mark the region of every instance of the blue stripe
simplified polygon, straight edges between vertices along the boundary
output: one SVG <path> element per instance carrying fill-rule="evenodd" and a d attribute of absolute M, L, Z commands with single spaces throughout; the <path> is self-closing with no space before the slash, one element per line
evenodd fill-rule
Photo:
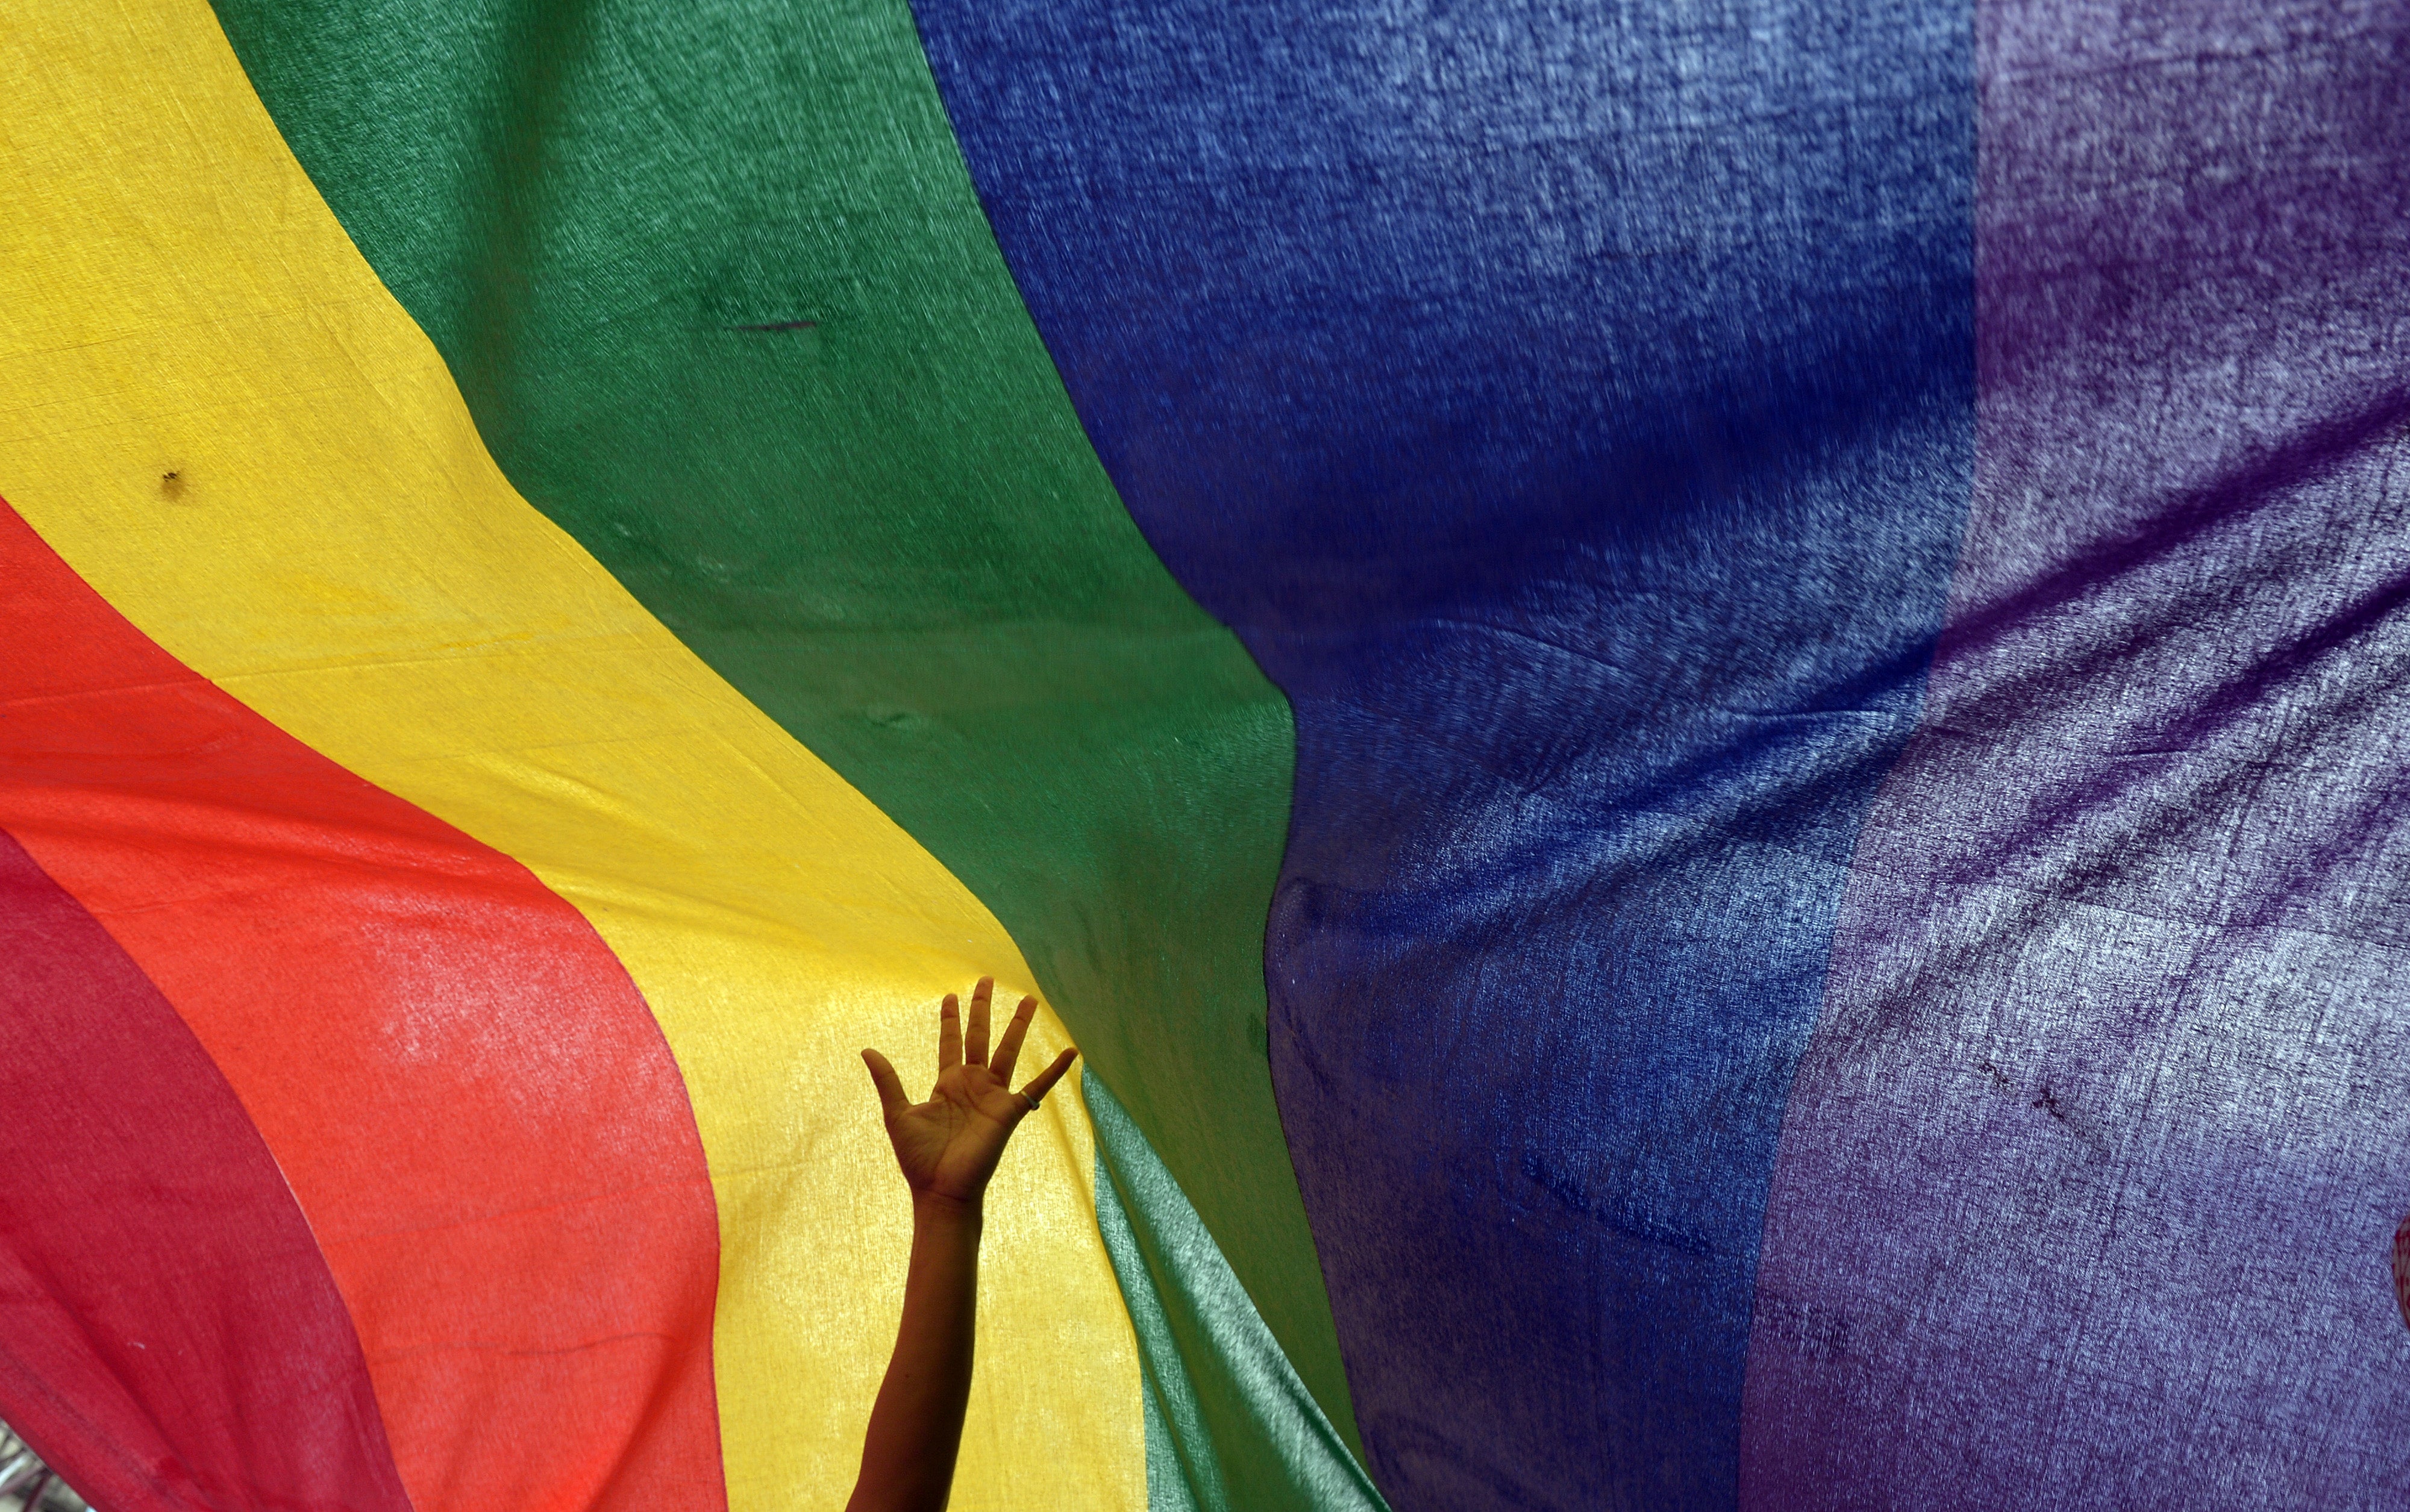
<path fill-rule="evenodd" d="M 1397 1507 L 1730 1505 L 1754 1263 L 1783 1098 L 1819 1004 L 1839 892 L 1860 817 L 1911 726 L 1972 475 L 1971 12 L 1860 0 L 1759 5 L 1168 0 L 918 0 L 925 44 L 997 236 L 1091 436 L 1140 525 L 1191 592 L 1235 629 L 1295 704 L 1300 750 L 1291 841 L 1269 938 L 1273 1069 L 1374 1476 Z"/>

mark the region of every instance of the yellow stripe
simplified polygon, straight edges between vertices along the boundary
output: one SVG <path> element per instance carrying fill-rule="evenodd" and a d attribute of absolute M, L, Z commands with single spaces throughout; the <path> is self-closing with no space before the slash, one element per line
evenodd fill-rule
<path fill-rule="evenodd" d="M 591 920 L 629 968 L 662 1025 L 690 1089 L 719 1205 L 723 1269 L 714 1348 L 731 1504 L 742 1509 L 841 1505 L 897 1316 L 908 1217 L 855 1052 L 877 1042 L 925 1086 L 936 996 L 992 968 L 1008 990 L 1033 978 L 998 923 L 934 857 L 704 666 L 499 474 L 433 348 L 363 262 L 278 135 L 203 3 L 7 8 L 9 108 L 0 118 L 0 490 L 92 585 L 171 653 L 329 758 L 521 861 Z M 1094 1219 L 1092 1138 L 1075 1096 L 1056 1096 L 1016 1142 L 992 1199 L 978 1374 L 955 1508 L 1145 1505 L 1137 1353 Z M 1065 1039 L 1050 1011 L 1033 1038 L 1051 1050 Z"/>

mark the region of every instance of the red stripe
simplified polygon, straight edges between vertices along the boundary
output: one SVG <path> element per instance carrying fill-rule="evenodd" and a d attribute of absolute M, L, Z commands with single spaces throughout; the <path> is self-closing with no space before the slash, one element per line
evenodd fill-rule
<path fill-rule="evenodd" d="M 0 1031 L 6 1034 L 11 1098 L 0 1127 L 0 1412 L 72 1484 L 110 1512 L 247 1507 L 408 1512 L 356 1336 L 316 1243 L 266 1147 L 222 1076 L 166 1000 L 108 934 L 6 834 L 0 834 Z"/>
<path fill-rule="evenodd" d="M 0 514 L 0 819 L 48 873 L 91 910 L 180 1012 L 242 1100 L 299 1199 L 357 1329 L 404 1484 L 423 1512 L 466 1505 L 548 1508 L 724 1505 L 709 1349 L 718 1266 L 716 1208 L 685 1088 L 663 1039 L 624 969 L 586 921 L 518 864 L 337 767 L 175 662 L 106 604 L 9 510 Z"/>

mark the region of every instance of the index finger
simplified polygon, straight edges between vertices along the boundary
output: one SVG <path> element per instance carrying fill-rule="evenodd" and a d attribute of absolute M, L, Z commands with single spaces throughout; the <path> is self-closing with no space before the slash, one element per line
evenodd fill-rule
<path fill-rule="evenodd" d="M 962 1038 L 958 997 L 951 992 L 943 997 L 940 1008 L 938 1067 L 940 1072 L 961 1065 L 963 1058 Z"/>

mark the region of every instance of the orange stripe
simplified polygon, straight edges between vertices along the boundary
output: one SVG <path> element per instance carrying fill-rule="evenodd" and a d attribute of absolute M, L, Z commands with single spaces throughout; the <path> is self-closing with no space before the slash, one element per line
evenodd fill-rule
<path fill-rule="evenodd" d="M 184 1023 L 94 919 L 0 831 L 0 1012 L 19 1108 L 0 1122 L 0 1383 L 8 1422 L 46 1461 L 109 1512 L 193 1512 L 259 1505 L 285 1512 L 409 1512 L 351 1320 L 300 1210 L 250 1119 Z"/>
<path fill-rule="evenodd" d="M 1031 981 L 1017 947 L 974 896 L 898 826 L 712 672 L 499 474 L 439 356 L 359 257 L 282 141 L 200 0 L 163 6 L 0 7 L 0 57 L 25 59 L 0 146 L 0 176 L 17 190 L 0 219 L 0 489 L 82 578 L 175 658 L 318 752 L 522 864 L 586 917 L 626 966 L 677 1055 L 718 1195 L 721 1266 L 712 1350 L 729 1498 L 748 1509 L 841 1505 L 895 1326 L 910 1219 L 855 1053 L 878 1043 L 925 1086 L 936 997 L 990 969 L 1009 992 Z M 1023 1128 L 991 1188 L 980 1357 L 957 1486 L 993 1506 L 1129 1507 L 1146 1496 L 1139 1360 L 1093 1210 L 1094 1145 L 1078 1098 L 1056 1097 Z M 1041 1011 L 1030 1050 L 1060 1047 L 1062 1025 Z"/>
<path fill-rule="evenodd" d="M 658 1027 L 621 966 L 584 919 L 515 862 L 336 766 L 181 665 L 108 606 L 10 511 L 0 507 L 0 823 L 102 923 L 175 1007 L 234 1086 L 301 1202 L 356 1327 L 404 1485 L 418 1508 L 560 1509 L 724 1505 L 709 1353 L 718 1258 L 715 1205 L 686 1090 Z"/>

